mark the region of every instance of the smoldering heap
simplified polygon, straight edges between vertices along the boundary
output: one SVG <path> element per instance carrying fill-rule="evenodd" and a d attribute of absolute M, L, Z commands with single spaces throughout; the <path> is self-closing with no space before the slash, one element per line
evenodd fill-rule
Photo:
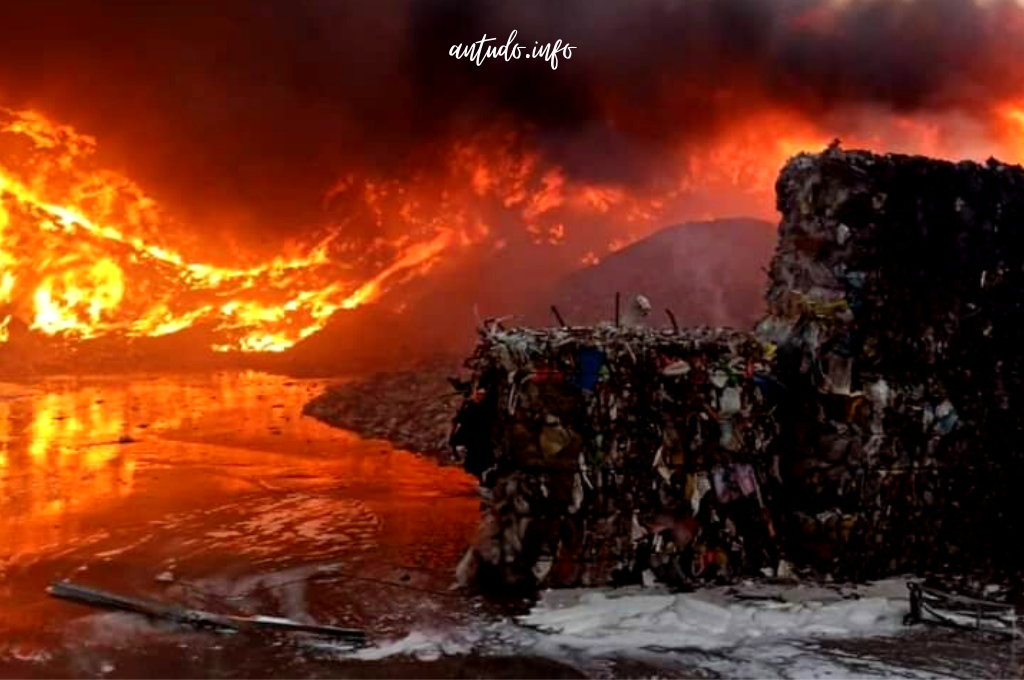
<path fill-rule="evenodd" d="M 483 517 L 478 543 L 463 565 L 463 575 L 503 584 L 590 585 L 635 581 L 646 576 L 680 584 L 711 577 L 721 578 L 775 564 L 771 513 L 772 461 L 767 450 L 778 428 L 765 395 L 771 388 L 765 349 L 753 335 L 724 330 L 692 329 L 681 333 L 612 325 L 544 330 L 509 329 L 493 322 L 482 327 L 480 344 L 468 365 L 474 372 L 452 441 L 464 451 L 467 469 L 478 474 L 494 493 Z"/>
<path fill-rule="evenodd" d="M 881 156 L 832 148 L 820 155 L 799 155 L 784 168 L 777 183 L 778 205 L 782 215 L 777 252 L 771 267 L 767 317 L 759 324 L 758 335 L 779 345 L 774 375 L 789 388 L 784 428 L 786 497 L 792 525 L 787 533 L 800 560 L 852 578 L 902 570 L 1001 573 L 1018 570 L 1021 563 L 1014 538 L 1024 526 L 1024 507 L 1016 499 L 1024 465 L 1022 402 L 1024 358 L 1024 172 L 1016 165 L 941 162 L 919 157 Z"/>
<path fill-rule="evenodd" d="M 656 578 L 679 585 L 751 574 L 786 575 L 791 561 L 806 572 L 856 579 L 903 571 L 973 574 L 988 579 L 1021 573 L 1015 538 L 1024 527 L 1024 506 L 1014 499 L 1024 472 L 1024 323 L 1024 170 L 991 161 L 984 165 L 840 150 L 836 145 L 822 154 L 797 156 L 784 167 L 777 184 L 781 223 L 768 294 L 768 313 L 752 335 L 725 330 L 664 331 L 603 325 L 542 331 L 487 325 L 468 367 L 473 373 L 452 441 L 492 495 L 484 509 L 479 540 L 462 565 L 462 574 L 507 584 L 592 585 Z"/>

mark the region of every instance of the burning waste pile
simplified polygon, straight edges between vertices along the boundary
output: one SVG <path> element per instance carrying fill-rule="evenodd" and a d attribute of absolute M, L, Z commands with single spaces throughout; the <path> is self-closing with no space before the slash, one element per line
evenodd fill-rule
<path fill-rule="evenodd" d="M 821 154 L 796 156 L 783 170 L 777 185 L 782 221 L 768 295 L 769 311 L 754 333 L 706 329 L 668 331 L 618 324 L 534 330 L 484 323 L 451 442 L 488 492 L 477 542 L 460 565 L 460 578 L 487 584 L 594 585 L 657 580 L 682 586 L 749 575 L 787 576 L 794 571 L 854 580 L 901 572 L 970 574 L 988 582 L 1020 571 L 1014 536 L 1024 527 L 1024 506 L 1012 501 L 1024 468 L 1024 361 L 1021 304 L 1024 294 L 1024 173 L 1021 168 L 842 151 L 835 146 Z"/>
<path fill-rule="evenodd" d="M 730 331 L 701 329 L 678 332 L 609 325 L 543 330 L 509 329 L 493 321 L 482 327 L 480 344 L 468 364 L 474 376 L 464 387 L 468 397 L 458 417 L 452 440 L 465 457 L 465 464 L 492 492 L 477 544 L 461 565 L 460 577 L 508 584 L 595 585 L 655 578 L 681 585 L 700 579 L 722 579 L 776 565 L 774 530 L 769 510 L 777 479 L 769 449 L 778 429 L 767 396 L 773 389 L 764 348 L 752 335 Z"/>

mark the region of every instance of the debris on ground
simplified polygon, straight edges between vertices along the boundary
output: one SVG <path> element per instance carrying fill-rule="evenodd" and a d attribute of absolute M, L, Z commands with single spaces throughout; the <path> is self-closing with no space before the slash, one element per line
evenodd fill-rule
<path fill-rule="evenodd" d="M 910 593 L 910 610 L 904 620 L 908 624 L 926 623 L 942 625 L 959 629 L 981 631 L 1017 638 L 1024 635 L 1021 625 L 1024 621 L 1014 605 L 996 599 L 973 597 L 934 586 L 926 582 L 909 582 L 908 586 Z"/>
<path fill-rule="evenodd" d="M 448 445 L 452 411 L 458 403 L 458 396 L 448 378 L 458 369 L 458 360 L 437 359 L 419 364 L 414 370 L 385 372 L 337 383 L 305 405 L 302 412 L 338 428 L 350 430 L 366 438 L 384 439 L 403 449 L 427 455 L 444 462 L 451 462 L 451 451 Z"/>
<path fill-rule="evenodd" d="M 482 325 L 480 345 L 467 364 L 474 377 L 463 386 L 466 399 L 456 419 L 451 443 L 492 495 L 484 510 L 478 542 L 460 566 L 460 578 L 524 585 L 601 585 L 658 579 L 681 586 L 709 579 L 724 580 L 778 566 L 771 504 L 777 482 L 769 447 L 777 431 L 771 396 L 776 387 L 767 372 L 768 360 L 761 343 L 751 334 L 722 330 L 694 329 L 679 333 L 636 326 L 603 326 L 541 330 L 505 329 L 498 321 Z"/>

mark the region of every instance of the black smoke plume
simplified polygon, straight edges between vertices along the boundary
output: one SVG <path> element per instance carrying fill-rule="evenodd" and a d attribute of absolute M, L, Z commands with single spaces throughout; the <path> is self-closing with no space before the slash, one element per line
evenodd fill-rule
<path fill-rule="evenodd" d="M 168 2 L 42 0 L 4 5 L 0 12 L 0 99 L 9 106 L 34 106 L 99 137 L 105 161 L 137 179 L 187 218 L 213 218 L 257 232 L 286 232 L 316 221 L 325 189 L 346 172 L 370 172 L 390 176 L 430 169 L 450 141 L 487 125 L 512 125 L 575 177 L 647 182 L 665 149 L 716 136 L 731 122 L 769 108 L 783 108 L 815 120 L 827 120 L 852 106 L 873 106 L 900 113 L 951 111 L 983 117 L 993 104 L 1022 94 L 1024 79 L 1024 9 L 1014 1 L 934 0 L 520 0 L 236 0 Z M 489 61 L 480 66 L 448 57 L 450 45 L 478 41 L 485 33 L 503 42 L 514 28 L 522 45 L 566 40 L 578 48 L 554 70 L 541 60 Z"/>

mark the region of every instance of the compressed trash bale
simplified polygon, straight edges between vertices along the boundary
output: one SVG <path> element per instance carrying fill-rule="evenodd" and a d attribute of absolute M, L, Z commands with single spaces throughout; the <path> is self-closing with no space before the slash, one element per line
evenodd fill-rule
<path fill-rule="evenodd" d="M 1014 536 L 1024 527 L 1024 508 L 1016 499 L 1024 465 L 1024 351 L 1024 171 L 1016 165 L 941 162 L 925 158 L 830 150 L 821 154 L 796 156 L 778 178 L 779 245 L 771 267 L 767 317 L 758 325 L 758 336 L 778 346 L 775 374 L 787 390 L 780 447 L 788 452 L 783 465 L 787 535 L 804 546 L 798 557 L 836 575 L 862 577 L 909 569 L 1002 573 L 1020 571 L 1021 561 Z"/>
<path fill-rule="evenodd" d="M 461 578 L 502 585 L 602 585 L 658 578 L 681 586 L 705 579 L 726 580 L 775 565 L 777 558 L 770 507 L 773 494 L 771 445 L 777 429 L 768 395 L 773 385 L 762 343 L 749 334 L 725 330 L 693 329 L 679 333 L 634 326 L 605 325 L 541 330 L 504 328 L 498 322 L 483 325 L 479 345 L 466 365 L 472 372 L 451 440 L 467 466 L 490 491 L 477 544 L 460 567 Z"/>

